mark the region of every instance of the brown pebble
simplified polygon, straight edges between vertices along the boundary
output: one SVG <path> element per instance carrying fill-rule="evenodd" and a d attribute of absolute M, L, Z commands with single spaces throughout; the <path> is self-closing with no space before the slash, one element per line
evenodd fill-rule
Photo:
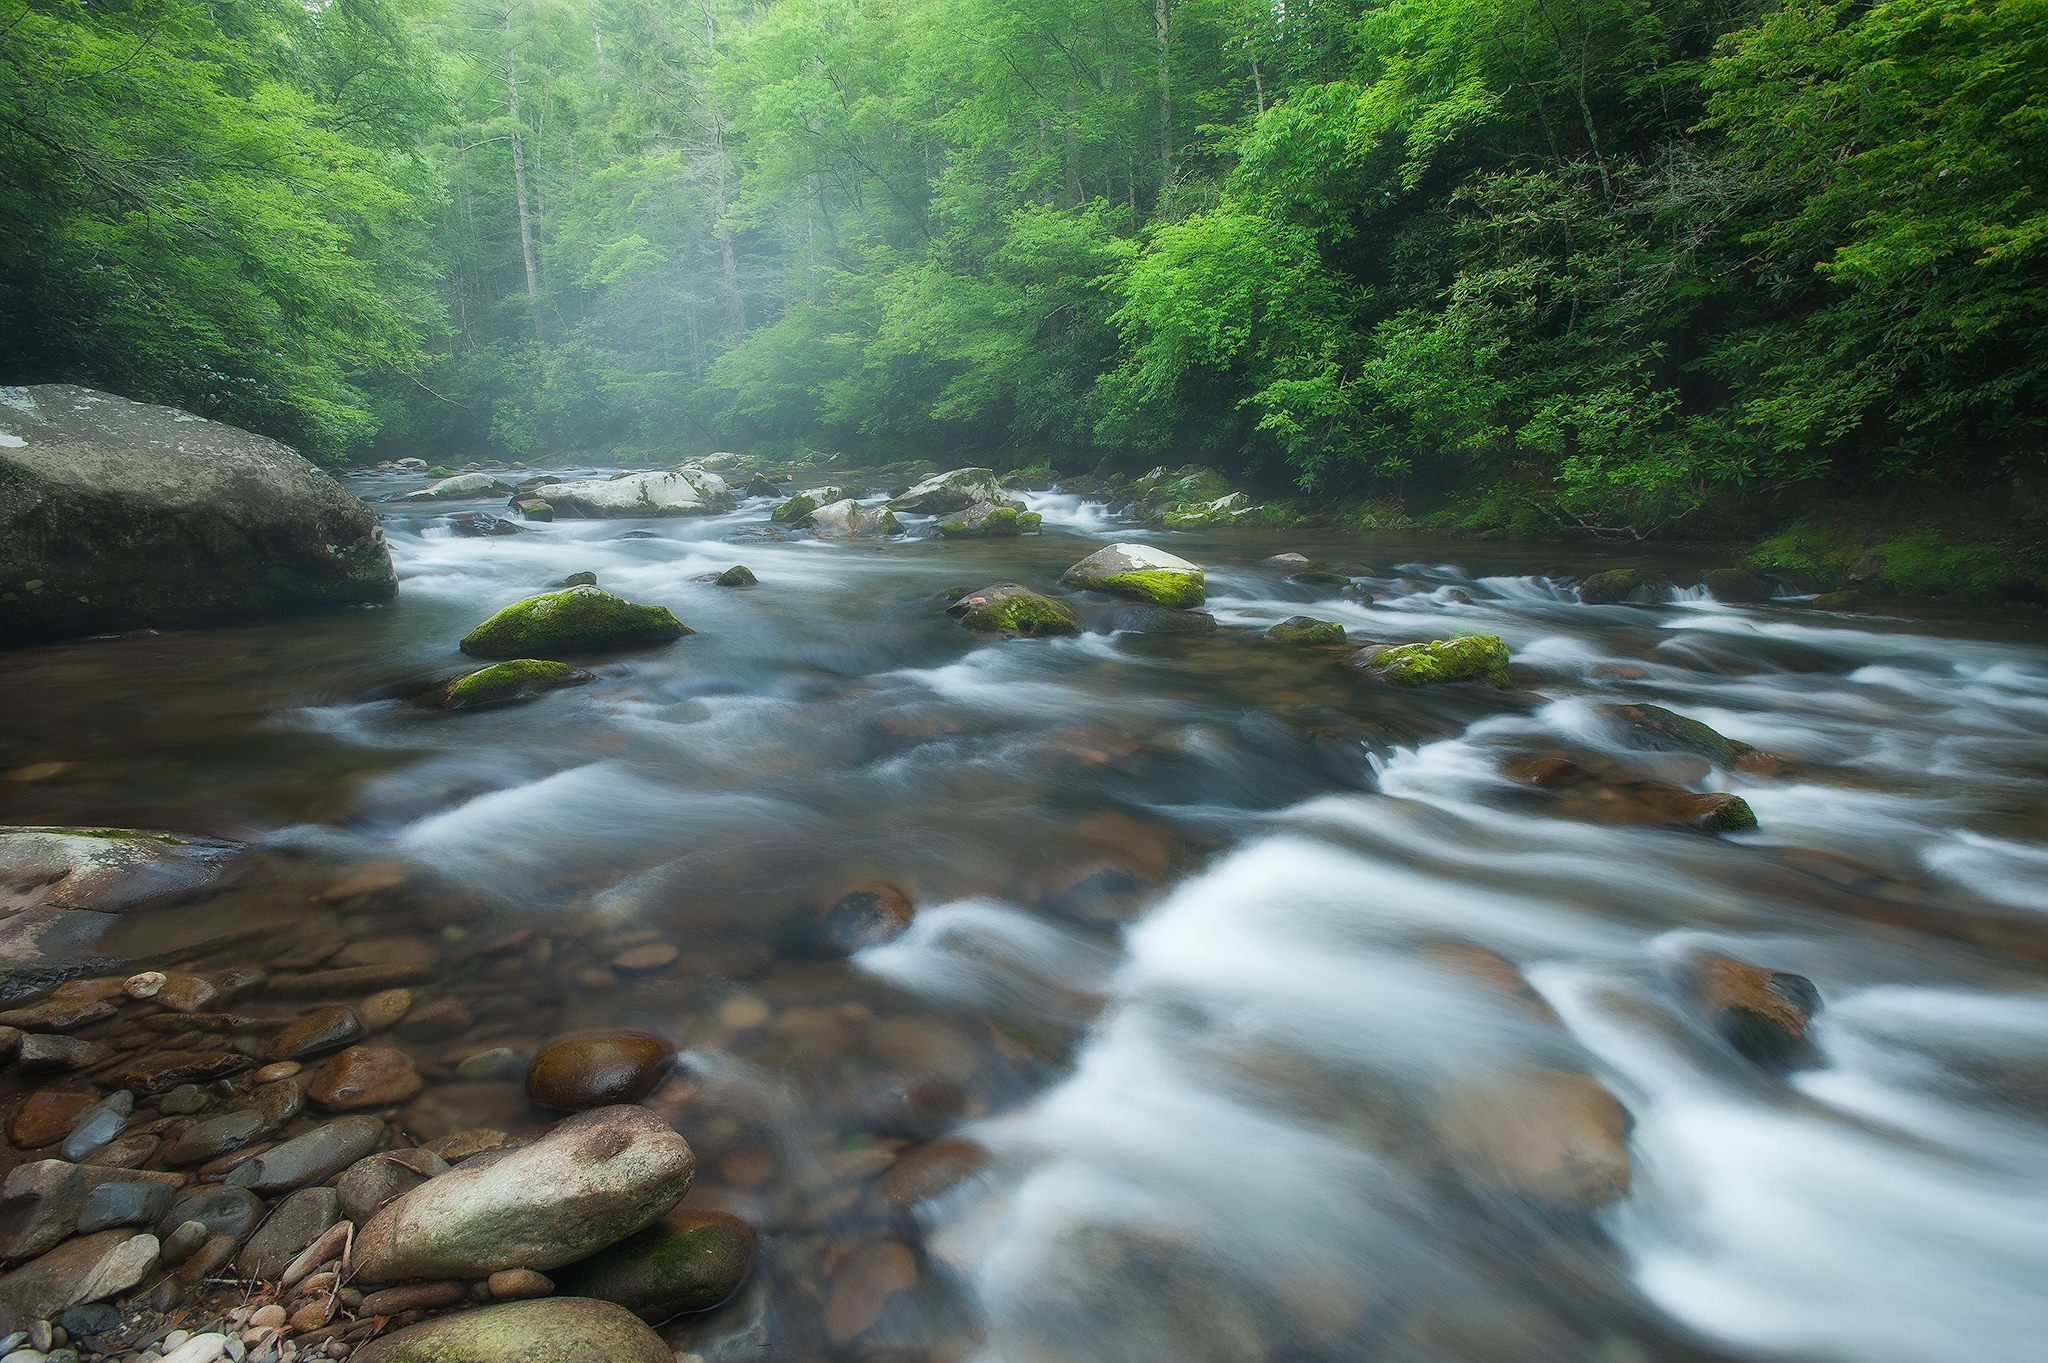
<path fill-rule="evenodd" d="M 209 981 L 193 975 L 171 975 L 154 996 L 157 1003 L 176 1012 L 189 1013 L 205 1010 L 218 997 L 218 989 Z"/>
<path fill-rule="evenodd" d="M 526 1074 L 526 1093 L 536 1105 L 560 1111 L 582 1111 L 609 1105 L 638 1103 L 659 1083 L 673 1063 L 674 1046 L 666 1039 L 647 1032 L 618 1030 L 568 1033 L 549 1042 L 535 1054 Z"/>
<path fill-rule="evenodd" d="M 212 1275 L 229 1264 L 237 1251 L 237 1240 L 231 1235 L 218 1235 L 206 1241 L 178 1269 L 178 1278 L 188 1287 L 195 1286 L 203 1279 Z"/>
<path fill-rule="evenodd" d="M 96 1095 L 88 1093 L 38 1092 L 24 1100 L 9 1122 L 8 1133 L 12 1143 L 20 1149 L 33 1149 L 53 1143 L 68 1134 L 79 1113 L 97 1101 Z"/>
<path fill-rule="evenodd" d="M 278 1327 L 285 1325 L 289 1319 L 288 1314 L 281 1305 L 271 1303 L 258 1308 L 249 1316 L 248 1325 L 253 1328 Z"/>
<path fill-rule="evenodd" d="M 295 1076 L 302 1071 L 303 1065 L 297 1061 L 280 1061 L 265 1066 L 255 1071 L 251 1078 L 256 1085 L 265 1085 Z"/>
<path fill-rule="evenodd" d="M 327 1324 L 332 1317 L 335 1305 L 331 1297 L 323 1295 L 310 1301 L 292 1313 L 289 1322 L 291 1329 L 297 1333 L 319 1328 Z"/>
<path fill-rule="evenodd" d="M 336 1004 L 312 1009 L 280 1031 L 271 1043 L 270 1056 L 280 1060 L 294 1059 L 341 1047 L 361 1039 L 367 1031 L 365 1021 L 356 1009 L 347 1005 Z"/>
<path fill-rule="evenodd" d="M 409 1054 L 390 1048 L 358 1045 L 341 1052 L 317 1073 L 306 1090 L 309 1100 L 330 1111 L 348 1111 L 405 1102 L 419 1092 L 423 1083 Z"/>
<path fill-rule="evenodd" d="M 659 969 L 673 963 L 680 954 L 678 948 L 669 944 L 657 942 L 634 948 L 615 956 L 610 963 L 614 969 L 631 972 L 641 972 Z"/>
<path fill-rule="evenodd" d="M 863 1248 L 848 1258 L 835 1275 L 826 1305 L 824 1321 L 827 1337 L 836 1345 L 844 1345 L 878 1321 L 890 1295 L 915 1286 L 919 1277 L 914 1254 L 905 1246 L 891 1240 Z"/>
<path fill-rule="evenodd" d="M 473 1011 L 459 1000 L 441 999 L 421 1006 L 405 1016 L 400 1028 L 406 1035 L 427 1040 L 445 1039 L 460 1035 L 474 1025 L 475 1019 Z"/>
<path fill-rule="evenodd" d="M 412 1284 L 388 1288 L 366 1295 L 359 1309 L 360 1313 L 375 1316 L 393 1316 L 407 1311 L 427 1309 L 454 1304 L 468 1295 L 468 1286 L 463 1282 L 444 1281 Z"/>
<path fill-rule="evenodd" d="M 409 989 L 394 988 L 371 995 L 359 1005 L 357 1010 L 366 1028 L 372 1032 L 385 1030 L 399 1023 L 411 1009 L 413 996 Z"/>
<path fill-rule="evenodd" d="M 182 1116 L 196 1113 L 207 1105 L 208 1099 L 198 1086 L 191 1084 L 180 1084 L 164 1094 L 158 1104 L 160 1110 L 168 1116 Z"/>
<path fill-rule="evenodd" d="M 504 1132 L 489 1128 L 474 1128 L 454 1131 L 424 1147 L 452 1164 L 486 1150 L 494 1149 L 505 1144 L 508 1136 Z"/>
<path fill-rule="evenodd" d="M 490 1296 L 499 1300 L 516 1300 L 548 1296 L 554 1292 L 554 1282 L 532 1269 L 517 1268 L 493 1272 L 486 1281 Z"/>

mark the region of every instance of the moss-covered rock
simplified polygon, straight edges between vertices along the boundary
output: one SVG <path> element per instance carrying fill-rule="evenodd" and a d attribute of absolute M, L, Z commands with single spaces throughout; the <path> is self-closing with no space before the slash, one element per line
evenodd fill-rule
<path fill-rule="evenodd" d="M 1615 604 L 1624 601 L 1645 579 L 1639 569 L 1621 568 L 1590 575 L 1581 582 L 1579 589 L 1580 600 L 1585 604 Z"/>
<path fill-rule="evenodd" d="M 840 488 L 822 488 L 796 494 L 772 510 L 770 514 L 771 521 L 795 529 L 808 527 L 812 513 L 818 508 L 841 500 L 844 494 Z"/>
<path fill-rule="evenodd" d="M 1102 591 L 1161 606 L 1184 608 L 1201 604 L 1206 599 L 1204 570 L 1188 561 L 1144 543 L 1122 543 L 1099 550 L 1070 567 L 1061 579 L 1063 584 Z"/>
<path fill-rule="evenodd" d="M 1338 622 L 1320 620 L 1309 616 L 1302 615 L 1291 617 L 1273 626 L 1266 632 L 1265 637 L 1276 642 L 1307 646 L 1342 645 L 1347 642 L 1344 627 Z"/>
<path fill-rule="evenodd" d="M 1472 635 L 1397 646 L 1371 646 L 1355 655 L 1354 662 L 1372 674 L 1394 684 L 1416 686 L 1477 679 L 1504 687 L 1510 684 L 1510 653 L 1500 637 L 1489 635 Z"/>
<path fill-rule="evenodd" d="M 531 698 L 557 688 L 583 684 L 593 680 L 592 674 L 561 662 L 523 658 L 498 663 L 462 677 L 449 684 L 442 693 L 442 707 L 449 709 L 467 709 Z"/>
<path fill-rule="evenodd" d="M 808 528 L 820 538 L 877 538 L 902 534 L 902 529 L 893 512 L 886 507 L 866 506 L 851 498 L 842 498 L 818 508 L 808 517 Z"/>
<path fill-rule="evenodd" d="M 554 509 L 550 503 L 538 497 L 527 496 L 515 498 L 510 504 L 512 509 L 518 512 L 523 519 L 541 522 L 552 522 L 555 518 Z"/>
<path fill-rule="evenodd" d="M 739 1218 L 713 1210 L 681 1210 L 558 1274 L 560 1289 L 573 1295 L 616 1303 L 657 1325 L 680 1313 L 708 1310 L 729 1298 L 747 1277 L 756 1256 L 757 1234 Z"/>
<path fill-rule="evenodd" d="M 980 538 L 1013 537 L 1022 533 L 1021 514 L 1015 507 L 984 502 L 978 502 L 938 525 L 939 533 L 948 538 Z"/>
<path fill-rule="evenodd" d="M 736 565 L 715 576 L 715 583 L 720 586 L 733 587 L 757 585 L 758 579 L 754 573 L 744 565 Z"/>
<path fill-rule="evenodd" d="M 948 608 L 948 612 L 972 630 L 1032 637 L 1044 637 L 1079 634 L 1080 625 L 1072 610 L 1065 605 L 1016 584 L 1000 583 L 970 591 Z"/>
<path fill-rule="evenodd" d="M 1707 569 L 1702 575 L 1702 584 L 1711 598 L 1723 603 L 1753 603 L 1768 600 L 1772 594 L 1772 584 L 1756 574 L 1741 568 Z"/>
<path fill-rule="evenodd" d="M 1626 744 L 1644 751 L 1684 753 L 1704 758 L 1719 766 L 1774 774 L 1786 768 L 1785 759 L 1720 733 L 1705 724 L 1651 703 L 1601 706 L 1600 713 L 1617 726 Z"/>
<path fill-rule="evenodd" d="M 1750 570 L 1805 578 L 1827 590 L 1857 588 L 1876 595 L 1946 595 L 1985 600 L 2048 600 L 2048 509 L 2026 489 L 2016 488 L 2010 506 L 1984 505 L 1953 495 L 1929 494 L 1910 506 L 1878 507 L 1828 506 L 1810 513 L 1779 534 L 1755 545 L 1743 562 Z"/>
<path fill-rule="evenodd" d="M 635 604 L 596 587 L 586 585 L 524 599 L 502 609 L 461 640 L 462 651 L 478 658 L 543 659 L 569 654 L 667 643 L 692 632 L 664 606 Z"/>

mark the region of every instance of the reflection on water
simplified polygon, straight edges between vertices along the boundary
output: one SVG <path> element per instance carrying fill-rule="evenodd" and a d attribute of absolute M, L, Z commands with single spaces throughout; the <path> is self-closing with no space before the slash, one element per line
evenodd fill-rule
<path fill-rule="evenodd" d="M 540 1124 L 512 1079 L 462 1062 L 581 1025 L 643 1026 L 672 1036 L 686 1064 L 651 1100 L 699 1149 L 695 1203 L 738 1211 L 772 1233 L 760 1278 L 737 1302 L 668 1332 L 704 1358 L 1634 1360 L 1750 1355 L 1865 1360 L 2033 1357 L 2048 1284 L 2048 923 L 2048 656 L 2021 623 L 1837 616 L 1790 604 L 1579 605 L 1557 548 L 1232 531 L 1156 537 L 1209 569 L 1213 635 L 1116 632 L 1108 600 L 1076 600 L 1088 633 L 1061 641 L 979 641 L 943 615 L 942 589 L 1008 580 L 1044 587 L 1098 542 L 1137 535 L 1095 501 L 1030 494 L 1047 532 L 1015 541 L 825 543 L 767 533 L 768 498 L 692 522 L 559 522 L 496 538 L 461 537 L 437 511 L 387 517 L 403 592 L 393 608 L 273 625 L 74 644 L 9 655 L 15 728 L 0 738 L 0 768 L 69 764 L 0 788 L 9 822 L 132 824 L 217 833 L 260 845 L 214 901 L 122 922 L 99 957 L 260 964 L 273 979 L 251 1010 L 294 1013 L 293 983 L 343 961 L 398 962 L 438 1025 L 400 1030 L 430 1086 L 401 1119 L 414 1134 Z M 583 570 L 625 597 L 668 604 L 697 632 L 666 649 L 595 661 L 596 682 L 511 709 L 433 714 L 405 697 L 465 664 L 453 643 L 486 613 Z M 1300 613 L 1339 621 L 1361 642 L 1496 632 L 1515 650 L 1517 688 L 1387 689 L 1324 653 L 1265 643 L 1265 627 Z M 1806 1066 L 1778 1074 L 1738 1054 L 1702 1003 L 1702 962 L 1720 955 L 1809 978 L 1823 997 Z M 1766 771 L 1632 747 L 1602 707 L 1643 701 L 1672 708 L 1784 759 Z M 1667 815 L 1707 791 L 1740 793 L 1761 827 L 1715 839 Z M 1298 584 L 1256 560 L 1284 548 L 1331 560 L 1354 584 Z M 918 910 L 902 935 L 871 943 L 865 915 L 905 898 Z M 1531 759 L 1568 758 L 1570 780 L 1531 784 Z M 735 591 L 702 580 L 739 561 L 761 582 Z"/>

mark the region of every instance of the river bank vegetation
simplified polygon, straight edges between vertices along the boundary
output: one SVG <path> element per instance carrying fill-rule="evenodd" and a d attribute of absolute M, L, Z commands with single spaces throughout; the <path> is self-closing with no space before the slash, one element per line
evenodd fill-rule
<path fill-rule="evenodd" d="M 357 0 L 208 6 L 183 0 L 0 0 L 0 318 L 7 382 L 81 381 L 253 427 L 332 462 L 420 455 L 435 463 L 562 456 L 655 464 L 727 449 L 774 460 L 840 450 L 865 463 L 1103 471 L 1198 463 L 1298 507 L 1461 530 L 1624 535 L 1761 533 L 1852 498 L 1875 520 L 1845 554 L 1915 519 L 2000 527 L 2005 578 L 2035 579 L 2048 373 L 2048 0 L 1890 0 L 1875 4 L 1558 0 L 1322 0 L 1303 6 L 1224 0 Z"/>

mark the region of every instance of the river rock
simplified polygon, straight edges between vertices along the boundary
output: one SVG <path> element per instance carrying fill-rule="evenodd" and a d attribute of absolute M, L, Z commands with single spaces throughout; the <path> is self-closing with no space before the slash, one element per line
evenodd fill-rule
<path fill-rule="evenodd" d="M 548 1297 L 493 1305 L 473 1311 L 436 1317 L 359 1346 L 351 1356 L 353 1363 L 675 1363 L 675 1354 L 645 1323 L 619 1305 L 578 1298 Z"/>
<path fill-rule="evenodd" d="M 463 512 L 448 515 L 444 521 L 454 533 L 461 537 L 503 537 L 526 533 L 525 529 L 514 522 L 482 512 Z"/>
<path fill-rule="evenodd" d="M 475 1024 L 475 1015 L 468 1006 L 458 999 L 439 999 L 414 1009 L 403 1020 L 400 1029 L 406 1036 L 426 1040 L 438 1040 L 458 1036 Z"/>
<path fill-rule="evenodd" d="M 933 475 L 923 480 L 889 503 L 890 509 L 921 514 L 938 514 L 962 510 L 978 503 L 1007 504 L 1009 500 L 993 470 L 984 468 L 963 468 Z"/>
<path fill-rule="evenodd" d="M 389 600 L 397 590 L 396 578 L 376 513 L 325 473 L 277 441 L 168 407 L 137 403 L 71 384 L 7 389 L 0 410 L 0 537 L 0 633 L 53 636 L 263 616 Z"/>
<path fill-rule="evenodd" d="M 413 1278 L 479 1278 L 501 1269 L 523 1267 L 543 1272 L 580 1259 L 649 1225 L 677 1203 L 689 1187 L 695 1164 L 688 1143 L 651 1111 L 618 1105 L 571 1116 L 528 1145 L 478 1155 L 399 1198 L 372 1218 L 358 1236 L 356 1263 L 364 1281 L 385 1282 Z"/>
<path fill-rule="evenodd" d="M 158 1051 L 141 1055 L 111 1076 L 115 1082 L 142 1095 L 164 1094 L 179 1087 L 221 1079 L 250 1068 L 254 1061 L 238 1052 L 174 1052 Z"/>
<path fill-rule="evenodd" d="M 129 1169 L 139 1168 L 150 1161 L 160 1144 L 160 1138 L 146 1132 L 129 1131 L 86 1158 L 83 1162 L 90 1166 Z"/>
<path fill-rule="evenodd" d="M 1379 679 L 1398 685 L 1415 686 L 1464 681 L 1486 681 L 1500 688 L 1510 685 L 1510 652 L 1501 638 L 1491 635 L 1471 635 L 1447 640 L 1434 640 L 1398 646 L 1370 645 L 1353 655 L 1352 663 Z"/>
<path fill-rule="evenodd" d="M 728 1299 L 744 1281 L 754 1262 L 759 1237 L 744 1220 L 715 1210 L 676 1210 L 660 1221 L 558 1274 L 559 1288 L 572 1296 L 616 1302 L 655 1326 L 678 1314 L 711 1309 Z"/>
<path fill-rule="evenodd" d="M 968 628 L 976 631 L 1027 637 L 1047 637 L 1079 634 L 1080 626 L 1072 610 L 1067 606 L 1016 584 L 998 583 L 970 591 L 949 607 L 947 612 Z"/>
<path fill-rule="evenodd" d="M 1723 791 L 1697 792 L 1664 783 L 1642 781 L 1629 786 L 1622 797 L 1600 811 L 1610 822 L 1690 827 L 1711 833 L 1744 832 L 1758 827 L 1758 821 L 1750 805 L 1742 797 Z"/>
<path fill-rule="evenodd" d="M 307 1087 L 307 1096 L 314 1104 L 331 1111 L 347 1111 L 402 1103 L 417 1094 L 423 1084 L 410 1055 L 392 1048 L 360 1045 L 347 1048 L 322 1068 Z"/>
<path fill-rule="evenodd" d="M 0 1013 L 0 1024 L 14 1029 L 45 1033 L 65 1032 L 113 1016 L 114 1008 L 106 1001 L 58 997 L 21 1008 Z"/>
<path fill-rule="evenodd" d="M 156 1264 L 159 1246 L 156 1237 L 126 1229 L 103 1231 L 70 1241 L 0 1279 L 0 1316 L 24 1321 L 49 1319 L 71 1305 L 96 1301 L 132 1288 Z"/>
<path fill-rule="evenodd" d="M 1304 615 L 1296 615 L 1269 628 L 1263 637 L 1280 643 L 1302 646 L 1344 645 L 1347 641 L 1344 627 L 1338 622 L 1322 620 Z"/>
<path fill-rule="evenodd" d="M 37 1160 L 14 1167 L 0 1186 L 0 1258 L 20 1260 L 46 1252 L 75 1231 L 92 1190 L 106 1183 L 164 1184 L 171 1187 L 182 1181 L 177 1174 L 70 1164 L 59 1160 Z"/>
<path fill-rule="evenodd" d="M 1553 1211 L 1584 1212 L 1627 1194 L 1633 1172 L 1625 1144 L 1633 1122 L 1624 1107 L 1591 1075 L 1537 1068 L 1491 1079 L 1469 1081 L 1450 1089 L 1431 1114 L 1430 1125 L 1440 1147 L 1471 1186 L 1480 1191 L 1529 1199 Z"/>
<path fill-rule="evenodd" d="M 809 517 L 808 528 L 821 538 L 873 538 L 901 534 L 901 527 L 892 511 L 885 507 L 867 507 L 849 497 L 817 507 Z"/>
<path fill-rule="evenodd" d="M 1698 993 L 1717 1031 L 1731 1047 L 1762 1068 L 1783 1072 L 1810 1061 L 1814 1051 L 1805 1031 L 1812 1018 L 1823 1004 L 1817 989 L 1805 976 L 1758 967 L 1723 955 L 1709 953 L 1695 963 Z"/>
<path fill-rule="evenodd" d="M 559 1111 L 581 1111 L 613 1105 L 637 1103 L 652 1091 L 672 1066 L 675 1048 L 670 1041 L 645 1031 L 579 1031 L 551 1040 L 536 1053 L 525 1071 L 526 1092 L 535 1105 Z"/>
<path fill-rule="evenodd" d="M 109 1049 L 105 1045 L 65 1036 L 42 1034 L 25 1035 L 17 1048 L 16 1065 L 24 1077 L 95 1066 L 108 1057 Z"/>
<path fill-rule="evenodd" d="M 270 1044 L 269 1053 L 276 1060 L 292 1060 L 349 1045 L 361 1039 L 368 1030 L 358 1010 L 344 1003 L 312 1009 L 280 1031 Z"/>
<path fill-rule="evenodd" d="M 564 654 L 660 645 L 692 633 L 664 606 L 634 604 L 594 586 L 586 585 L 524 599 L 498 611 L 461 641 L 462 651 L 481 658 L 548 659 Z"/>
<path fill-rule="evenodd" d="M 366 1027 L 372 1032 L 386 1030 L 398 1024 L 412 1008 L 413 996 L 410 990 L 399 988 L 379 992 L 364 1000 L 358 1009 Z"/>
<path fill-rule="evenodd" d="M 446 709 L 455 710 L 502 704 L 534 698 L 555 689 L 586 684 L 594 680 L 594 674 L 561 662 L 535 659 L 516 659 L 499 663 L 464 676 L 448 684 L 441 694 L 440 704 Z"/>
<path fill-rule="evenodd" d="M 773 509 L 770 514 L 771 522 L 784 524 L 793 529 L 805 528 L 809 525 L 811 515 L 819 506 L 837 502 L 845 497 L 845 490 L 837 488 L 819 488 L 808 492 L 795 494 Z"/>
<path fill-rule="evenodd" d="M 316 1187 L 301 1189 L 281 1202 L 243 1247 L 236 1264 L 242 1276 L 263 1280 L 279 1278 L 301 1252 L 340 1220 L 340 1196 L 334 1188 Z"/>
<path fill-rule="evenodd" d="M 202 1121 L 182 1134 L 167 1141 L 158 1153 L 159 1159 L 168 1166 L 180 1167 L 203 1163 L 256 1141 L 273 1129 L 273 1124 L 263 1112 L 252 1110 L 224 1112 Z"/>
<path fill-rule="evenodd" d="M 878 881 L 847 886 L 843 884 L 828 891 L 814 915 L 800 915 L 802 945 L 821 954 L 847 957 L 862 949 L 893 939 L 908 927 L 916 911 L 911 898 L 897 887 Z"/>
<path fill-rule="evenodd" d="M 1708 569 L 1702 573 L 1702 583 L 1712 600 L 1727 603 L 1755 603 L 1769 600 L 1772 594 L 1772 586 L 1768 581 L 1744 569 L 1736 568 Z"/>
<path fill-rule="evenodd" d="M 226 1185 L 211 1185 L 185 1192 L 174 1201 L 156 1229 L 161 1236 L 179 1230 L 188 1220 L 200 1223 L 208 1239 L 223 1237 L 238 1242 L 247 1237 L 264 1216 L 264 1203 L 246 1188 Z"/>
<path fill-rule="evenodd" d="M 919 1277 L 915 1256 L 906 1246 L 892 1240 L 867 1246 L 847 1257 L 837 1269 L 825 1307 L 824 1324 L 827 1337 L 834 1345 L 844 1345 L 876 1323 L 893 1294 L 915 1287 Z"/>
<path fill-rule="evenodd" d="M 1786 760 L 1742 741 L 1726 737 L 1705 724 L 1651 703 L 1600 706 L 1597 711 L 1618 729 L 1625 743 L 1638 750 L 1684 753 L 1702 757 L 1721 767 L 1770 774 L 1784 769 Z"/>
<path fill-rule="evenodd" d="M 758 585 L 758 579 L 754 573 L 744 565 L 735 565 L 718 574 L 712 579 L 715 585 L 726 587 L 741 587 Z"/>
<path fill-rule="evenodd" d="M 112 1227 L 135 1225 L 144 1226 L 158 1222 L 169 1208 L 176 1191 L 170 1184 L 155 1182 L 109 1182 L 101 1183 L 87 1194 L 77 1221 L 77 1232 L 90 1233 Z"/>
<path fill-rule="evenodd" d="M 1646 580 L 1640 570 L 1626 568 L 1605 571 L 1591 575 L 1582 580 L 1579 587 L 1579 597 L 1583 604 L 1615 604 L 1623 601 Z"/>
<path fill-rule="evenodd" d="M 384 1122 L 373 1117 L 347 1116 L 279 1144 L 239 1167 L 229 1177 L 228 1183 L 267 1195 L 308 1184 L 325 1181 L 369 1154 L 383 1140 Z"/>
<path fill-rule="evenodd" d="M 685 467 L 674 471 L 639 473 L 613 479 L 560 482 L 545 486 L 545 499 L 556 519 L 570 518 L 673 517 L 705 515 L 729 509 L 733 500 L 729 487 L 721 476 L 702 469 Z"/>
<path fill-rule="evenodd" d="M 360 1159 L 348 1169 L 337 1184 L 343 1217 L 358 1224 L 365 1223 L 393 1200 L 448 1170 L 448 1161 L 430 1151 L 411 1149 L 390 1151 Z"/>
<path fill-rule="evenodd" d="M 1023 511 L 1012 505 L 981 501 L 942 521 L 937 528 L 944 538 L 988 538 L 1011 537 L 1039 530 L 1043 519 L 1038 513 Z"/>
<path fill-rule="evenodd" d="M 1203 611 L 1173 609 L 1132 602 L 1116 606 L 1101 619 L 1096 627 L 1108 632 L 1122 632 L 1144 634 L 1214 633 L 1217 627 L 1214 616 Z"/>
<path fill-rule="evenodd" d="M 1060 581 L 1066 585 L 1102 591 L 1161 606 L 1184 608 L 1200 605 L 1205 599 L 1205 572 L 1195 564 L 1147 544 L 1121 543 L 1096 551 L 1068 569 Z"/>
<path fill-rule="evenodd" d="M 0 911 L 13 915 L 39 908 L 118 914 L 200 891 L 217 880 L 226 862 L 242 849 L 240 844 L 205 838 L 146 831 L 0 826 Z"/>
<path fill-rule="evenodd" d="M 11 1143 L 21 1149 L 35 1149 L 52 1144 L 66 1136 L 88 1110 L 96 1106 L 93 1093 L 57 1092 L 44 1091 L 32 1094 L 23 1100 L 9 1120 L 8 1133 Z"/>
<path fill-rule="evenodd" d="M 879 1200 L 896 1210 L 907 1210 L 928 1199 L 939 1196 L 986 1169 L 992 1162 L 991 1152 L 979 1142 L 967 1137 L 949 1137 L 930 1141 L 906 1151 L 874 1184 L 874 1193 Z"/>
<path fill-rule="evenodd" d="M 404 494 L 398 499 L 405 502 L 420 502 L 511 493 L 512 488 L 486 472 L 468 472 L 441 479 L 422 488 Z"/>

